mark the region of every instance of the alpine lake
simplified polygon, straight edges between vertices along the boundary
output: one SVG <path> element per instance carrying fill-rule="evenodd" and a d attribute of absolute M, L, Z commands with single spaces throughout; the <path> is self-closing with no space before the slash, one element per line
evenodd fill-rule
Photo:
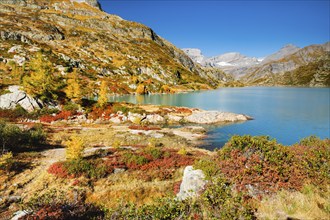
<path fill-rule="evenodd" d="M 204 126 L 207 130 L 207 136 L 203 148 L 209 149 L 220 148 L 225 144 L 232 135 L 266 135 L 284 145 L 291 145 L 298 142 L 302 138 L 314 135 L 323 139 L 330 137 L 330 88 L 310 88 L 276 87 L 244 87 L 240 88 L 222 88 L 215 90 L 173 94 L 130 95 L 115 96 L 111 97 L 110 101 L 124 101 L 136 104 L 147 104 L 171 106 L 181 106 L 204 109 L 245 114 L 253 117 L 254 120 L 226 125 L 208 126 Z"/>

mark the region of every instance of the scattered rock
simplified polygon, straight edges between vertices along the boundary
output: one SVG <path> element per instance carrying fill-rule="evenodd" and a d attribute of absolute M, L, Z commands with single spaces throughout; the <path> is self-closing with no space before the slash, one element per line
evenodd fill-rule
<path fill-rule="evenodd" d="M 9 86 L 8 89 L 11 92 L 0 96 L 0 108 L 9 109 L 14 109 L 17 105 L 21 105 L 24 109 L 28 111 L 32 111 L 36 109 L 39 109 L 43 107 L 43 103 L 39 100 L 37 100 L 26 94 L 24 91 L 20 90 L 20 86 Z"/>
<path fill-rule="evenodd" d="M 8 198 L 8 202 L 11 203 L 13 203 L 21 201 L 22 197 L 21 199 L 21 196 L 9 196 Z"/>
<path fill-rule="evenodd" d="M 110 118 L 109 121 L 113 123 L 118 124 L 122 123 L 122 122 L 118 116 L 116 117 Z"/>
<path fill-rule="evenodd" d="M 165 121 L 165 119 L 161 116 L 157 114 L 153 114 L 151 115 L 147 115 L 146 117 L 146 121 L 151 124 L 157 124 L 164 123 Z"/>
<path fill-rule="evenodd" d="M 141 120 L 145 117 L 142 115 L 137 113 L 133 113 L 129 112 L 128 113 L 127 119 L 132 122 L 134 123 L 139 122 L 141 121 L 139 120 Z"/>
<path fill-rule="evenodd" d="M 11 220 L 18 220 L 29 214 L 30 214 L 30 212 L 26 210 L 22 210 L 24 211 L 19 211 L 15 212 L 13 218 L 12 216 Z"/>
<path fill-rule="evenodd" d="M 8 50 L 8 53 L 17 53 L 22 51 L 22 46 L 21 45 L 17 45 L 12 47 Z"/>
<path fill-rule="evenodd" d="M 123 168 L 114 168 L 114 174 L 121 173 L 125 172 L 126 170 Z"/>
<path fill-rule="evenodd" d="M 168 114 L 167 117 L 168 122 L 171 123 L 179 123 L 183 118 L 183 117 L 170 114 Z"/>
<path fill-rule="evenodd" d="M 207 181 L 205 180 L 205 176 L 202 170 L 194 170 L 192 166 L 187 166 L 184 171 L 183 179 L 181 184 L 179 193 L 177 195 L 177 199 L 182 200 L 186 199 L 187 198 L 197 196 L 199 192 L 204 189 L 205 184 L 206 186 Z"/>

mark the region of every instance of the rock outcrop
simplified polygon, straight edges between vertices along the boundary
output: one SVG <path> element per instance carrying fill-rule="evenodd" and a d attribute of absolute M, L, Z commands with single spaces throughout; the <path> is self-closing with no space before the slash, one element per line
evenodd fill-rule
<path fill-rule="evenodd" d="M 27 111 L 32 111 L 36 109 L 39 109 L 43 107 L 43 103 L 39 100 L 37 100 L 26 94 L 24 91 L 20 90 L 20 86 L 10 86 L 8 89 L 8 93 L 0 96 L 0 108 L 9 109 L 13 109 L 18 105 L 19 105 Z"/>
<path fill-rule="evenodd" d="M 183 178 L 182 182 L 180 186 L 180 190 L 178 194 L 176 195 L 178 200 L 183 200 L 187 198 L 197 196 L 199 192 L 201 192 L 204 188 L 207 182 L 205 179 L 205 176 L 202 170 L 194 170 L 192 166 L 187 166 L 184 171 Z"/>
<path fill-rule="evenodd" d="M 186 122 L 200 124 L 214 124 L 224 122 L 230 122 L 245 121 L 253 119 L 247 115 L 224 112 L 212 111 L 208 111 L 194 110 L 191 115 L 185 117 L 184 119 Z"/>

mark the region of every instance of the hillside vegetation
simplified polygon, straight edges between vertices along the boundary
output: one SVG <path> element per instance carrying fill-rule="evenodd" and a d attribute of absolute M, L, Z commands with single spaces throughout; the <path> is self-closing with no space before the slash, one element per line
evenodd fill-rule
<path fill-rule="evenodd" d="M 268 137 L 233 136 L 222 149 L 211 152 L 190 147 L 182 148 L 174 141 L 164 146 L 152 141 L 145 145 L 125 145 L 115 140 L 111 147 L 86 147 L 108 139 L 111 129 L 102 130 L 102 125 L 97 130 L 88 127 L 78 130 L 74 126 L 70 131 L 60 132 L 60 126 L 44 128 L 40 127 L 27 130 L 2 122 L 0 127 L 1 141 L 10 152 L 1 155 L 0 160 L 1 186 L 0 217 L 5 219 L 10 218 L 15 211 L 24 209 L 28 213 L 23 219 L 42 219 L 46 218 L 65 219 L 79 218 L 86 219 L 257 219 L 326 219 L 330 217 L 329 188 L 330 178 L 329 173 L 330 155 L 329 140 L 321 140 L 315 137 L 309 137 L 292 146 L 283 146 Z M 182 169 L 188 165 L 193 165 L 195 169 L 201 169 L 206 176 L 207 184 L 197 197 L 180 200 L 175 198 L 182 179 Z M 15 145 L 9 145 L 8 140 L 17 140 Z M 65 148 L 54 148 L 54 143 L 58 143 Z M 22 141 L 23 136 L 30 142 Z"/>
<path fill-rule="evenodd" d="M 173 92 L 216 88 L 220 83 L 231 79 L 219 70 L 205 69 L 197 65 L 179 49 L 156 34 L 153 30 L 139 23 L 124 20 L 117 16 L 108 14 L 87 4 L 66 0 L 38 1 L 26 1 L 26 5 L 22 5 L 22 1 L 2 1 L 0 11 L 0 81 L 3 92 L 8 85 L 28 85 L 27 81 L 36 81 L 38 77 L 46 77 L 48 81 L 44 83 L 57 93 L 55 99 L 64 98 L 66 87 L 75 79 L 85 91 L 81 94 L 85 97 L 93 97 L 97 95 L 101 81 L 107 81 L 109 93 L 128 93 Z M 42 66 L 36 66 L 35 60 L 41 61 L 45 73 L 33 73 Z M 50 96 L 49 91 L 36 91 L 38 96 Z M 31 86 L 39 90 L 39 81 Z M 33 92 L 30 88 L 26 88 L 29 93 Z"/>

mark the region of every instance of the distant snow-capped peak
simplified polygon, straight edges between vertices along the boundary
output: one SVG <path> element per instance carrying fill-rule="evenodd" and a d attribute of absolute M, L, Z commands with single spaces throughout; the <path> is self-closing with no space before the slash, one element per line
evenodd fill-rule
<path fill-rule="evenodd" d="M 205 58 L 200 49 L 194 48 L 186 48 L 182 49 L 193 61 L 198 63 L 202 64 Z"/>

